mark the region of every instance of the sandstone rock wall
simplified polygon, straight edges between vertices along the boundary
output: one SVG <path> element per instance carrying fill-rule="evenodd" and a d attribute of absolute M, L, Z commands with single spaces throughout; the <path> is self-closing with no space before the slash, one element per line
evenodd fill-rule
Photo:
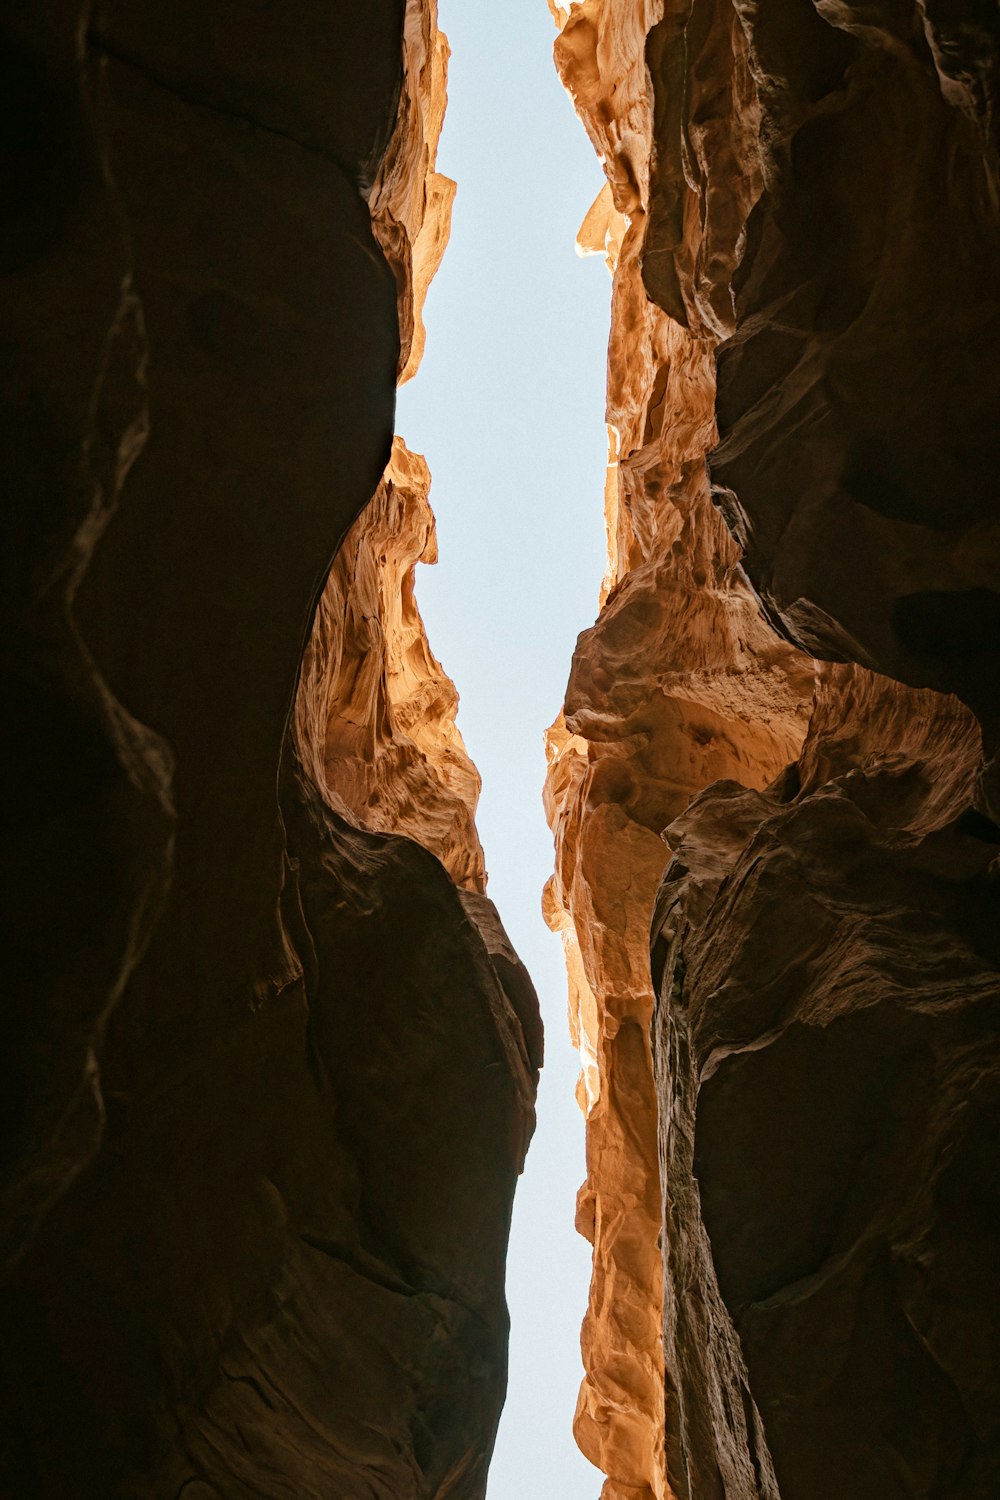
<path fill-rule="evenodd" d="M 738 550 L 711 500 L 705 458 L 715 441 L 713 339 L 695 337 L 648 299 L 640 274 L 649 203 L 649 163 L 652 117 L 646 82 L 644 42 L 658 7 L 585 4 L 572 9 L 556 44 L 556 65 L 602 157 L 608 184 L 583 223 L 581 246 L 607 254 L 614 276 L 607 401 L 610 453 L 606 490 L 608 562 L 599 621 L 577 643 L 563 713 L 550 733 L 546 809 L 556 837 L 557 872 L 546 899 L 548 919 L 564 935 L 571 971 L 571 1024 L 586 1057 L 581 1101 L 587 1113 L 588 1180 L 580 1194 L 579 1225 L 594 1245 L 593 1283 L 583 1339 L 586 1372 L 575 1428 L 583 1451 L 609 1475 L 606 1500 L 665 1492 L 659 1173 L 657 1161 L 657 1112 L 650 1043 L 653 998 L 649 962 L 649 921 L 668 853 L 659 835 L 695 792 L 721 776 L 762 788 L 796 754 L 804 734 L 812 664 L 778 639 L 763 618 L 741 571 Z"/>
<path fill-rule="evenodd" d="M 997 364 L 996 19 L 971 6 L 943 12 L 799 4 L 698 6 L 587 0 L 561 10 L 555 60 L 609 179 L 580 231 L 581 248 L 606 253 L 615 278 L 608 373 L 608 570 L 598 624 L 580 637 L 552 747 L 547 803 L 556 838 L 556 874 L 546 906 L 568 949 L 573 1032 L 581 1039 L 589 1164 L 579 1218 L 596 1249 L 577 1437 L 608 1475 L 605 1500 L 673 1491 L 677 1496 L 987 1495 L 995 1485 L 996 1443 L 974 1387 L 992 1388 L 996 1366 L 967 1328 L 993 1248 L 990 1199 L 946 1162 L 987 1149 L 993 1110 L 984 1011 L 996 992 L 995 795 L 972 714 L 926 688 L 955 692 L 978 713 L 991 755 L 997 706 L 995 389 Z M 873 1137 L 883 1158 L 848 1214 L 841 1195 Z M 647 923 L 669 854 L 657 838 L 669 823 L 673 855 L 657 905 L 651 975 Z M 964 1087 L 970 1091 L 968 1134 L 950 1118 Z M 916 1263 L 928 1270 L 922 1291 L 901 1285 Z M 821 1291 L 786 1285 L 818 1268 Z M 894 1046 L 920 1063 L 892 1072 Z M 963 1073 L 959 1032 L 977 1061 Z M 813 655 L 857 664 L 814 669 Z"/>
<path fill-rule="evenodd" d="M 971 806 L 982 753 L 977 721 L 956 699 L 901 687 L 856 666 L 825 667 L 802 757 L 763 795 L 726 781 L 708 788 L 667 831 L 674 854 L 658 900 L 652 949 L 660 998 L 654 1027 L 664 1175 L 665 1337 L 673 1390 L 668 1419 L 669 1471 L 677 1496 L 803 1497 L 951 1495 L 986 1499 L 1000 1476 L 994 1275 L 1000 1243 L 995 1157 L 1000 1100 L 995 1016 L 1000 998 L 997 833 Z"/>
<path fill-rule="evenodd" d="M 504 1252 L 513 1186 L 530 1132 L 540 1038 L 533 992 L 485 895 L 471 818 L 476 780 L 453 730 L 454 693 L 427 651 L 413 606 L 411 568 L 430 530 L 421 462 L 391 444 L 395 385 L 420 359 L 420 300 L 446 238 L 451 186 L 434 171 L 447 53 L 429 0 L 281 7 L 53 3 L 7 6 L 0 38 L 9 193 L 1 228 L 4 284 L 5 702 L 13 724 L 4 848 L 9 991 L 4 1005 L 3 1288 L 0 1292 L 0 1489 L 20 1499 L 205 1496 L 481 1497 L 505 1380 Z M 386 653 L 376 690 L 359 689 L 358 621 L 372 603 Z"/>
<path fill-rule="evenodd" d="M 371 831 L 404 833 L 435 853 L 458 886 L 483 893 L 487 881 L 474 819 L 480 784 L 456 726 L 457 692 L 430 650 L 415 597 L 415 564 L 437 561 L 434 519 L 429 502 L 430 476 L 425 462 L 396 438 L 379 488 L 342 543 L 319 604 L 303 663 L 295 712 L 296 738 L 304 763 L 334 809 Z"/>

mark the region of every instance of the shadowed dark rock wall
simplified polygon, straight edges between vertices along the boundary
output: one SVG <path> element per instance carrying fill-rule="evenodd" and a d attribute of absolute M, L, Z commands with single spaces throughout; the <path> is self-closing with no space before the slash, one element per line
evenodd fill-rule
<path fill-rule="evenodd" d="M 976 720 L 953 699 L 909 690 L 867 669 L 964 698 L 993 750 L 1000 697 L 1000 571 L 997 538 L 1000 217 L 995 106 L 1000 30 L 995 12 L 793 4 L 665 16 L 649 37 L 655 120 L 650 216 L 643 255 L 647 290 L 678 322 L 723 341 L 717 355 L 719 443 L 709 461 L 716 498 L 744 554 L 744 564 L 771 622 L 811 654 L 860 664 L 821 670 L 803 756 L 762 798 L 725 782 L 704 792 L 666 836 L 675 849 L 653 923 L 661 986 L 655 1034 L 665 1203 L 665 1349 L 675 1400 L 668 1404 L 668 1472 L 678 1496 L 992 1496 L 1000 1484 L 995 1274 L 1000 1246 L 996 1176 L 1000 916 L 995 809 Z"/>
<path fill-rule="evenodd" d="M 1000 629 L 996 496 L 1000 436 L 994 400 L 1000 336 L 997 94 L 1000 76 L 1000 20 L 994 7 L 783 3 L 762 8 L 723 1 L 693 14 L 671 8 L 650 34 L 648 51 L 655 101 L 650 218 L 644 248 L 644 280 L 652 298 L 694 332 L 725 337 L 717 358 L 719 443 L 710 465 L 717 498 L 743 549 L 745 565 L 774 624 L 815 656 L 850 659 L 918 686 L 959 693 L 995 731 L 999 686 L 996 643 Z"/>
<path fill-rule="evenodd" d="M 364 832 L 333 812 L 303 768 L 287 727 L 309 623 L 336 547 L 376 488 L 389 456 L 402 323 L 414 327 L 408 239 L 393 217 L 393 185 L 406 190 L 419 114 L 413 48 L 434 30 L 431 5 L 403 3 L 303 4 L 291 7 L 8 5 L 1 36 L 3 133 L 5 701 L 12 726 L 5 853 L 8 986 L 4 1001 L 0 1492 L 18 1497 L 481 1496 L 505 1379 L 504 1251 L 513 1185 L 530 1134 L 535 1075 L 515 1007 L 530 1021 L 533 997 L 490 908 L 465 905 L 439 861 L 410 840 Z"/>
<path fill-rule="evenodd" d="M 665 1335 L 672 1382 L 670 1474 L 680 1496 L 982 1496 L 994 1494 L 1000 1477 L 995 1273 L 1000 1247 L 996 1148 L 1000 1126 L 998 831 L 971 808 L 981 749 L 975 720 L 956 700 L 900 688 L 855 667 L 826 669 L 802 757 L 765 795 L 722 782 L 704 792 L 667 833 L 674 852 L 654 917 L 654 964 L 661 997 L 655 1024 L 665 1190 Z"/>

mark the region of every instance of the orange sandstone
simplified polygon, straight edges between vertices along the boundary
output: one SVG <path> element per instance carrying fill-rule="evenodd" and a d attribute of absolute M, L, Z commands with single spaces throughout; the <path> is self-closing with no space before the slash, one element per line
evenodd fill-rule
<path fill-rule="evenodd" d="M 562 28 L 555 48 L 556 63 L 609 179 L 581 227 L 580 249 L 606 254 L 614 277 L 608 368 L 609 461 L 605 493 L 608 560 L 598 623 L 578 641 L 562 714 L 549 733 L 546 811 L 556 839 L 556 873 L 546 892 L 546 919 L 563 937 L 570 978 L 571 1030 L 584 1062 L 579 1094 L 587 1115 L 587 1182 L 581 1190 L 578 1223 L 594 1246 L 593 1280 L 582 1340 L 585 1370 L 574 1430 L 583 1450 L 608 1476 L 603 1500 L 665 1497 L 661 1223 L 656 1104 L 650 1044 L 653 999 L 648 926 L 668 853 L 660 834 L 697 791 L 722 776 L 763 788 L 799 750 L 813 676 L 811 663 L 773 635 L 741 573 L 738 549 L 711 500 L 705 457 L 715 443 L 714 328 L 686 329 L 650 301 L 643 284 L 641 256 L 647 224 L 653 119 L 645 62 L 646 37 L 662 5 L 587 2 L 555 15 Z"/>

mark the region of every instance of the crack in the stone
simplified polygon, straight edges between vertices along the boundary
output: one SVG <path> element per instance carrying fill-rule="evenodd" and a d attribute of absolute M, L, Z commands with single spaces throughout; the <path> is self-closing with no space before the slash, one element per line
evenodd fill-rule
<path fill-rule="evenodd" d="M 299 1237 L 309 1247 L 344 1265 L 348 1269 L 364 1279 L 393 1294 L 411 1298 L 429 1295 L 388 1271 L 382 1272 L 353 1255 L 344 1247 L 303 1231 Z"/>
<path fill-rule="evenodd" d="M 307 1232 L 300 1232 L 299 1238 L 304 1244 L 337 1262 L 362 1279 L 394 1295 L 426 1301 L 439 1320 L 443 1315 L 434 1306 L 455 1308 L 478 1324 L 486 1324 L 482 1313 L 456 1295 L 454 1291 L 439 1292 L 427 1287 L 415 1287 L 387 1270 L 380 1270 L 365 1259 L 353 1254 L 343 1246 Z"/>
<path fill-rule="evenodd" d="M 204 96 L 162 75 L 143 61 L 116 47 L 99 33 L 93 25 L 86 32 L 86 44 L 89 49 L 112 61 L 129 68 L 153 86 L 163 90 L 190 107 L 203 109 L 225 118 L 239 121 L 268 135 L 284 141 L 332 165 L 366 202 L 366 181 L 352 170 L 329 149 L 259 119 L 247 112 L 231 108 Z"/>

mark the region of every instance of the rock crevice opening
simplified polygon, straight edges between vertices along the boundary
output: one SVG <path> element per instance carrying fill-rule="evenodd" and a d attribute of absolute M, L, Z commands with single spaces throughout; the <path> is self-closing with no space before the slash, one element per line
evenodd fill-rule
<path fill-rule="evenodd" d="M 261 6 L 10 0 L 0 30 L 6 199 L 0 221 L 5 705 L 9 715 L 0 1195 L 0 1491 L 23 1500 L 154 1500 L 177 1496 L 481 1500 L 506 1380 L 504 1258 L 514 1185 L 531 1135 L 542 1040 L 535 994 L 490 900 L 474 818 L 480 783 L 456 727 L 456 691 L 429 647 L 414 596 L 414 568 L 436 554 L 427 465 L 394 434 L 395 389 L 421 362 L 424 296 L 447 243 L 454 184 L 436 170 L 449 55 L 432 0 Z M 564 942 L 588 1147 L 577 1224 L 594 1249 L 576 1437 L 607 1477 L 603 1500 L 985 1500 L 1000 1494 L 997 1355 L 1000 893 L 998 444 L 1000 23 L 978 2 L 581 0 L 553 11 L 556 65 L 606 174 L 578 236 L 614 276 L 607 387 L 606 568 L 597 623 L 581 634 L 549 745 L 545 804 L 557 851 L 544 912 Z"/>

